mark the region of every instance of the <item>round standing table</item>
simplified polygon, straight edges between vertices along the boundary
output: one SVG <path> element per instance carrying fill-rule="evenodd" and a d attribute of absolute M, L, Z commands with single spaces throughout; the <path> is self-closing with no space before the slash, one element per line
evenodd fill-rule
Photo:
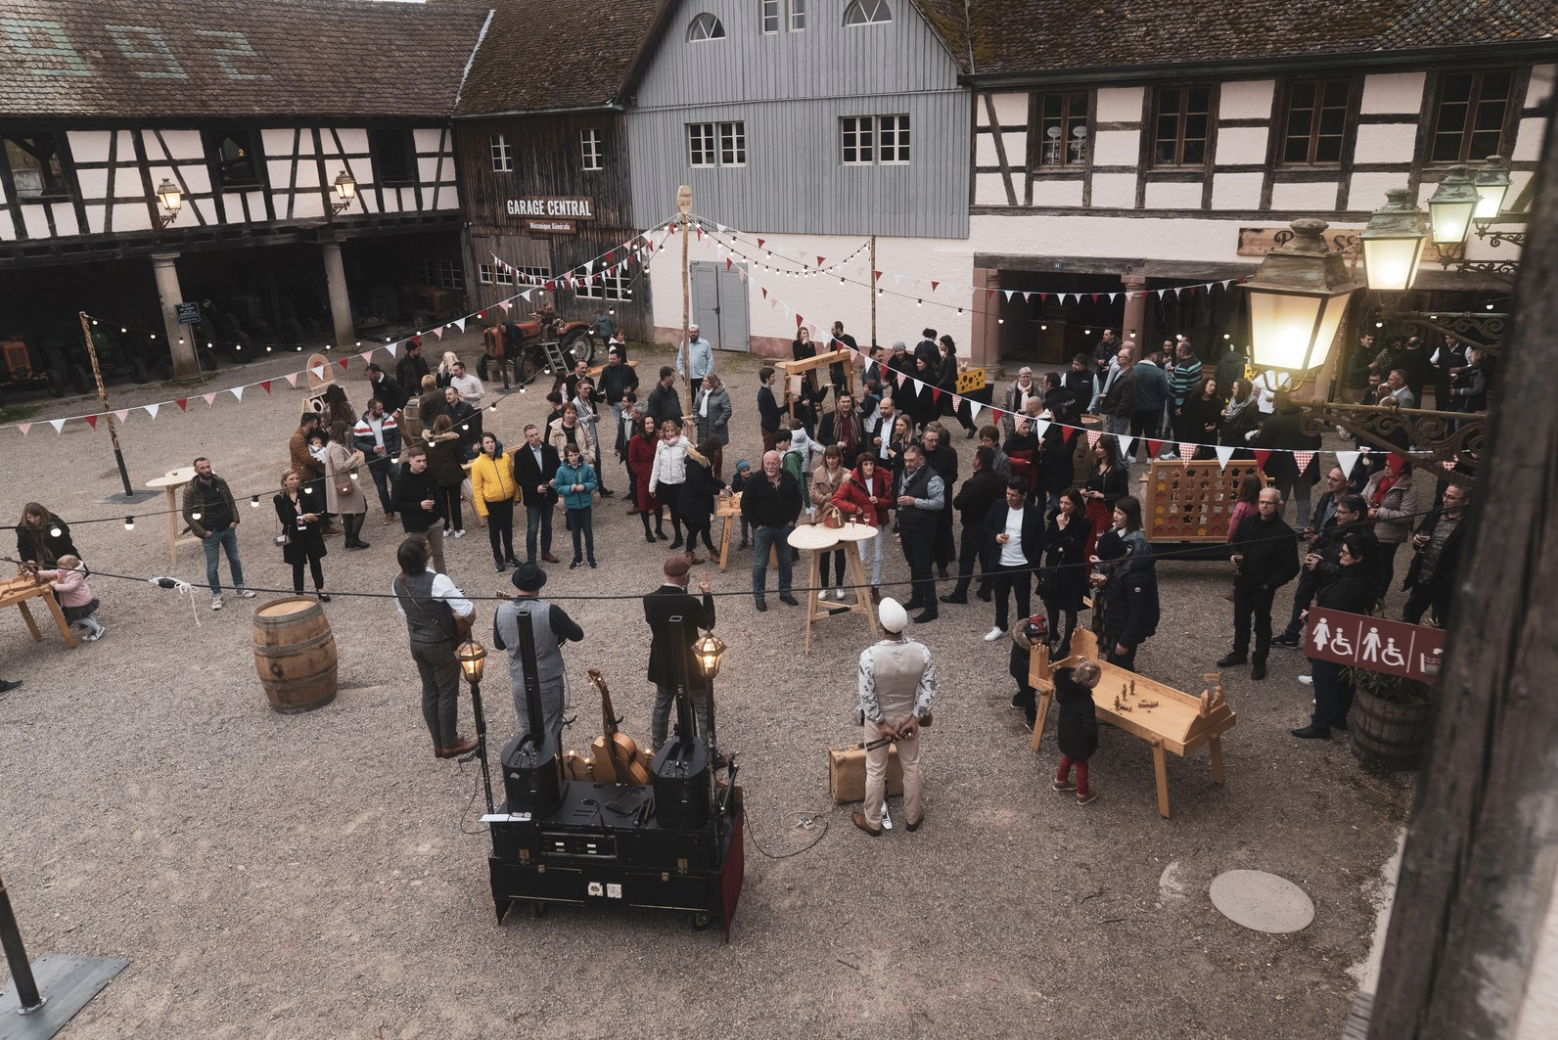
<path fill-rule="evenodd" d="M 822 524 L 797 526 L 788 539 L 790 546 L 798 550 L 808 551 L 810 555 L 808 589 L 805 598 L 807 608 L 804 653 L 808 656 L 813 620 L 843 613 L 856 613 L 864 616 L 873 637 L 877 635 L 876 619 L 856 543 L 873 539 L 877 532 L 876 527 L 850 522 L 839 528 L 830 528 Z M 855 598 L 853 602 L 846 601 L 836 606 L 828 606 L 814 595 L 820 587 L 820 564 L 823 553 L 835 550 L 844 547 Z"/>
<path fill-rule="evenodd" d="M 164 475 L 147 482 L 145 486 L 150 489 L 164 491 L 167 510 L 169 533 L 170 565 L 176 565 L 178 545 L 201 541 L 192 537 L 181 544 L 179 537 L 181 529 L 182 511 L 177 489 L 189 483 L 196 475 L 192 466 L 169 471 Z"/>

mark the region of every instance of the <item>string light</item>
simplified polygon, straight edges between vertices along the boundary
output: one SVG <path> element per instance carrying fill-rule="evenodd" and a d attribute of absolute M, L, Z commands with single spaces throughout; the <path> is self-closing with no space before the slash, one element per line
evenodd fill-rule
<path fill-rule="evenodd" d="M 56 524 L 51 527 L 50 534 L 53 537 L 60 537 L 63 533 L 61 528 Z M 196 518 L 198 519 L 198 514 L 196 514 Z"/>
<path fill-rule="evenodd" d="M 251 496 L 251 503 L 250 501 L 251 508 L 258 508 L 260 504 L 260 500 L 258 495 Z"/>
<path fill-rule="evenodd" d="M 195 511 L 190 514 L 192 519 L 196 520 L 200 520 L 202 517 L 202 513 L 198 511 Z"/>
<path fill-rule="evenodd" d="M 135 521 L 133 516 L 126 516 L 124 523 L 125 530 L 132 531 L 135 525 Z"/>

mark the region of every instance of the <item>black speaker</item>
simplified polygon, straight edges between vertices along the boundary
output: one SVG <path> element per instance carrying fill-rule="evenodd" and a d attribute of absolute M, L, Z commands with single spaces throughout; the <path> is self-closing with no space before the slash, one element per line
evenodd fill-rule
<path fill-rule="evenodd" d="M 709 818 L 710 800 L 709 754 L 705 743 L 699 738 L 684 738 L 665 744 L 652 762 L 652 782 L 655 798 L 655 815 L 661 827 L 680 829 L 692 829 L 704 826 Z"/>
<path fill-rule="evenodd" d="M 562 760 L 555 735 L 545 733 L 538 748 L 527 735 L 522 733 L 512 739 L 503 751 L 502 760 L 504 786 L 510 813 L 530 813 L 538 817 L 552 813 L 562 801 L 565 783 Z"/>

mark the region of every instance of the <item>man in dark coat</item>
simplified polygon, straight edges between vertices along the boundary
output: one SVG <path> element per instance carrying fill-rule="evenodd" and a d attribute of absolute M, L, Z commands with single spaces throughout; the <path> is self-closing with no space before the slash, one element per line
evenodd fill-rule
<path fill-rule="evenodd" d="M 403 389 L 407 395 L 417 395 L 422 392 L 422 378 L 430 374 L 430 370 L 426 360 L 421 357 L 421 342 L 419 338 L 414 337 L 405 343 L 406 352 L 397 365 L 395 380 Z M 428 415 L 427 419 L 430 426 L 431 417 Z"/>
<path fill-rule="evenodd" d="M 911 443 L 903 451 L 904 467 L 897 479 L 894 494 L 897 510 L 900 540 L 910 571 L 913 589 L 910 601 L 902 609 L 922 611 L 913 619 L 918 623 L 926 623 L 937 619 L 939 609 L 932 572 L 932 561 L 940 514 L 948 509 L 948 497 L 943 480 L 926 460 L 925 450 L 917 443 Z"/>
<path fill-rule="evenodd" d="M 1135 554 L 1144 551 L 1137 547 L 1130 558 L 1115 567 L 1109 577 L 1106 589 L 1107 624 L 1110 644 L 1107 661 L 1127 670 L 1134 671 L 1136 653 L 1141 643 L 1154 634 L 1160 618 L 1159 599 L 1154 563 L 1148 549 L 1141 557 Z"/>
<path fill-rule="evenodd" d="M 992 643 L 1009 629 L 1008 592 L 1014 593 L 1018 617 L 1029 616 L 1032 576 L 1042 564 L 1046 537 L 1044 516 L 1041 508 L 1028 502 L 1028 484 L 1024 478 L 1014 477 L 1006 483 L 1004 500 L 993 505 L 988 512 L 984 524 L 994 576 L 995 623 L 984 639 Z"/>
<path fill-rule="evenodd" d="M 1413 540 L 1415 552 L 1403 586 L 1410 591 L 1402 619 L 1416 625 L 1430 606 L 1440 626 L 1446 626 L 1461 549 L 1465 538 L 1467 493 L 1464 487 L 1452 484 L 1444 489 L 1442 505 L 1426 514 Z"/>
<path fill-rule="evenodd" d="M 695 711 L 699 731 L 712 748 L 714 738 L 710 704 L 710 682 L 697 667 L 692 651 L 698 629 L 713 629 L 716 612 L 709 579 L 705 575 L 700 582 L 701 601 L 687 592 L 691 562 L 686 554 L 677 554 L 667 559 L 663 565 L 664 583 L 655 591 L 643 597 L 644 614 L 652 635 L 647 678 L 657 686 L 652 721 L 652 748 L 656 753 L 667 740 L 670 714 L 678 686 L 685 680 L 687 694 Z"/>
<path fill-rule="evenodd" d="M 799 485 L 791 474 L 783 468 L 778 450 L 764 453 L 762 460 L 763 473 L 750 478 L 742 497 L 741 513 L 753 528 L 752 588 L 756 610 L 766 611 L 766 575 L 770 548 L 777 555 L 779 600 L 791 606 L 800 605 L 792 594 L 791 577 L 792 558 L 788 539 L 801 509 L 802 497 Z"/>
<path fill-rule="evenodd" d="M 1302 627 L 1302 611 L 1310 605 L 1317 591 L 1337 573 L 1341 542 L 1349 533 L 1354 533 L 1366 543 L 1367 557 L 1363 565 L 1376 577 L 1379 558 L 1377 538 L 1367 521 L 1367 503 L 1360 495 L 1346 494 L 1337 498 L 1331 522 L 1320 532 L 1304 555 L 1299 580 L 1296 586 L 1289 625 L 1273 641 L 1276 645 L 1292 648 L 1299 647 Z"/>
<path fill-rule="evenodd" d="M 1271 611 L 1276 590 L 1294 579 L 1300 570 L 1295 532 L 1281 518 L 1283 503 L 1280 493 L 1272 486 L 1260 490 L 1256 514 L 1245 517 L 1235 532 L 1231 544 L 1233 562 L 1237 572 L 1234 584 L 1234 638 L 1232 651 L 1216 663 L 1221 669 L 1251 661 L 1251 678 L 1258 681 L 1265 677 L 1272 634 Z M 1249 657 L 1252 614 L 1255 640 L 1253 661 Z"/>
<path fill-rule="evenodd" d="M 940 597 L 940 602 L 952 604 L 967 604 L 967 590 L 972 582 L 975 560 L 979 563 L 981 577 L 978 597 L 987 601 L 991 598 L 993 568 L 991 563 L 989 548 L 992 543 L 984 524 L 992 508 L 1004 498 L 1005 483 L 993 467 L 994 452 L 990 447 L 982 446 L 974 451 L 974 471 L 954 496 L 952 505 L 959 513 L 961 525 L 958 580 L 953 592 Z"/>
<path fill-rule="evenodd" d="M 515 449 L 513 456 L 515 477 L 527 510 L 526 546 L 528 563 L 536 563 L 537 535 L 539 529 L 542 557 L 546 562 L 557 563 L 558 559 L 551 553 L 552 531 L 552 515 L 558 498 L 553 481 L 560 463 L 555 448 L 541 437 L 538 427 L 530 423 L 524 429 L 526 443 Z"/>
<path fill-rule="evenodd" d="M 406 391 L 396 380 L 392 379 L 375 363 L 370 363 L 367 367 L 368 378 L 373 388 L 372 396 L 383 402 L 386 411 L 394 413 L 401 412 L 408 398 Z"/>
<path fill-rule="evenodd" d="M 676 370 L 670 366 L 662 366 L 659 371 L 658 382 L 649 395 L 647 401 L 647 408 L 650 415 L 654 416 L 657 426 L 663 425 L 666 420 L 675 420 L 679 425 L 683 417 L 683 410 L 680 398 L 675 388 Z"/>

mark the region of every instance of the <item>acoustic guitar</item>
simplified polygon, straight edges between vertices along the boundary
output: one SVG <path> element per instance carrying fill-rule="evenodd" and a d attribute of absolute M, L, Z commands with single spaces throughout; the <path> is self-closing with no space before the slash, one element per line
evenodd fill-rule
<path fill-rule="evenodd" d="M 605 680 L 599 669 L 587 668 L 588 679 L 599 691 L 602 699 L 603 721 L 603 734 L 591 743 L 594 760 L 594 777 L 597 782 L 627 784 L 642 786 L 650 783 L 649 773 L 639 761 L 635 741 L 618 729 L 618 721 Z"/>

